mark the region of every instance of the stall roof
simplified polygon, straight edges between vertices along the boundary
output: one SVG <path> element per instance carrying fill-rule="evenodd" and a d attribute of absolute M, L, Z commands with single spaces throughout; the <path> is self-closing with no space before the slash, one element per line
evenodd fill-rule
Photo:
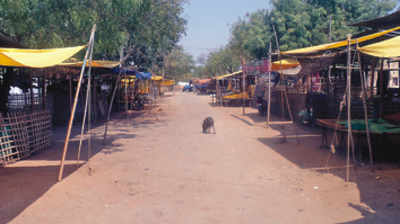
<path fill-rule="evenodd" d="M 376 43 L 361 47 L 357 49 L 364 54 L 365 54 L 376 57 L 383 58 L 390 58 L 399 57 L 400 55 L 400 36 L 398 36 L 393 38 Z"/>
<path fill-rule="evenodd" d="M 200 84 L 201 85 L 209 83 L 211 80 L 212 79 L 208 78 L 206 79 L 198 79 L 193 81 L 193 83 Z"/>
<path fill-rule="evenodd" d="M 281 54 L 286 55 L 298 55 L 315 53 L 319 51 L 323 51 L 342 47 L 347 46 L 347 40 L 342 41 L 330 43 L 314 46 L 303 48 L 292 50 L 281 52 Z M 368 35 L 367 35 L 360 37 L 351 39 L 351 44 L 361 43 L 370 40 L 377 38 L 392 32 L 395 31 L 400 30 L 400 26 L 397 27 Z"/>
<path fill-rule="evenodd" d="M 95 68 L 106 68 L 111 69 L 115 67 L 120 65 L 120 62 L 115 61 L 99 60 L 93 60 L 91 66 Z M 82 61 L 78 61 L 80 62 L 66 63 L 62 63 L 58 65 L 60 66 L 77 67 L 82 67 L 83 63 Z M 88 67 L 88 64 L 87 65 Z"/>
<path fill-rule="evenodd" d="M 59 64 L 68 59 L 86 47 L 85 44 L 84 46 L 70 47 L 65 48 L 43 49 L 28 49 L 6 48 L 0 48 L 0 66 L 22 67 L 39 68 L 51 67 Z"/>
<path fill-rule="evenodd" d="M 279 71 L 283 70 L 292 69 L 297 67 L 301 64 L 295 59 L 283 59 L 281 60 L 272 62 L 272 71 Z"/>
<path fill-rule="evenodd" d="M 381 17 L 369 20 L 351 24 L 351 26 L 365 27 L 369 27 L 375 29 L 384 29 L 397 26 L 400 26 L 400 10 L 397 11 L 391 14 Z"/>
<path fill-rule="evenodd" d="M 153 75 L 151 78 L 151 80 L 158 81 L 162 80 L 164 78 L 161 76 Z"/>

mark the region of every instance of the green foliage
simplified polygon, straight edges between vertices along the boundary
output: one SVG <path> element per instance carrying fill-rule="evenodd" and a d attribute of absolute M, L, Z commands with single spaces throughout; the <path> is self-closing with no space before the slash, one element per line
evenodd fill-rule
<path fill-rule="evenodd" d="M 184 51 L 183 48 L 178 46 L 179 47 L 177 47 L 171 51 L 169 55 L 165 57 L 164 62 L 164 67 L 158 69 L 158 73 L 164 72 L 166 77 L 175 79 L 176 80 L 186 81 L 191 79 L 192 77 L 192 72 L 195 66 L 195 63 L 192 56 Z M 157 71 L 156 69 L 153 69 L 153 71 Z"/>
<path fill-rule="evenodd" d="M 209 54 L 200 66 L 195 69 L 195 75 L 201 77 L 208 77 L 231 72 L 238 69 L 240 65 L 239 56 L 243 56 L 249 60 L 266 58 L 270 42 L 275 50 L 279 48 L 281 51 L 299 48 L 345 39 L 346 34 L 350 33 L 354 34 L 360 32 L 359 28 L 348 26 L 348 24 L 382 16 L 391 11 L 397 5 L 395 0 L 311 0 L 271 0 L 271 10 L 261 9 L 253 13 L 248 14 L 243 18 L 239 18 L 237 22 L 232 25 L 231 32 L 231 38 L 228 44 L 223 48 Z M 329 36 L 330 25 L 331 23 L 331 36 Z M 274 29 L 275 29 L 277 38 L 275 38 Z M 278 38 L 278 44 L 275 42 Z"/>
<path fill-rule="evenodd" d="M 97 24 L 96 40 L 94 53 L 96 59 L 110 59 L 119 60 L 119 51 L 121 46 L 125 46 L 126 51 L 131 53 L 130 61 L 143 67 L 147 68 L 172 50 L 176 45 L 180 37 L 184 34 L 186 22 L 182 17 L 184 0 L 58 0 L 0 0 L 0 25 L 4 31 L 14 37 L 25 45 L 34 48 L 44 48 L 68 46 L 85 44 L 89 38 L 91 26 Z"/>
<path fill-rule="evenodd" d="M 280 51 L 310 46 L 328 42 L 330 21 L 332 25 L 331 41 L 344 39 L 347 33 L 356 33 L 362 31 L 357 28 L 348 26 L 348 24 L 385 15 L 396 6 L 396 1 L 392 0 L 354 0 L 350 1 L 342 0 L 272 0 L 272 10 L 260 10 L 249 15 L 235 23 L 232 28 L 232 36 L 231 43 L 235 50 L 250 58 L 261 58 L 266 56 L 268 42 L 271 40 L 275 49 L 278 48 L 274 37 L 273 28 L 275 28 L 279 42 Z"/>
<path fill-rule="evenodd" d="M 235 48 L 230 47 L 226 47 L 217 50 L 210 53 L 207 58 L 199 61 L 199 65 L 194 72 L 194 76 L 205 78 L 206 77 L 211 77 L 224 74 L 231 73 L 238 70 L 240 66 L 240 57 L 238 53 L 233 50 Z"/>

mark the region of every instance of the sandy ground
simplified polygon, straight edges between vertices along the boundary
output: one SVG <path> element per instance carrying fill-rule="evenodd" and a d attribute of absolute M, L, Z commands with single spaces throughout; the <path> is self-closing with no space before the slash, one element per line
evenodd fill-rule
<path fill-rule="evenodd" d="M 319 148 L 320 138 L 319 132 L 303 128 L 298 128 L 300 144 L 295 141 L 293 128 L 285 127 L 289 135 L 289 142 L 280 145 L 282 125 L 274 125 L 272 129 L 266 129 L 264 121 L 254 109 L 246 109 L 246 115 L 242 115 L 241 108 L 212 107 L 209 97 L 178 93 L 174 96 L 168 96 L 159 101 L 159 107 L 146 112 L 117 117 L 111 122 L 107 146 L 101 145 L 103 126 L 95 128 L 94 154 L 88 164 L 76 165 L 73 160 L 76 156 L 77 136 L 72 139 L 66 169 L 65 179 L 61 182 L 56 182 L 59 161 L 65 130 L 57 130 L 53 149 L 0 170 L 0 223 L 142 223 L 146 224 L 213 223 L 400 223 L 400 169 L 388 168 L 371 173 L 367 168 L 351 169 L 351 182 L 345 183 L 345 169 L 325 169 L 329 167 L 341 167 L 346 163 L 343 155 L 335 155 L 330 158 L 328 151 Z M 215 118 L 217 135 L 205 135 L 201 133 L 201 121 L 208 116 Z"/>

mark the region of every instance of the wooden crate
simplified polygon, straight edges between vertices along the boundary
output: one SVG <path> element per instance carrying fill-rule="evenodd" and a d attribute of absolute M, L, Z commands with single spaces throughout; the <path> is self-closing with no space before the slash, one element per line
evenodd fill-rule
<path fill-rule="evenodd" d="M 29 157 L 32 153 L 48 149 L 50 145 L 51 127 L 51 114 L 47 111 L 35 111 L 33 112 L 12 112 L 0 117 L 0 165 L 6 165 L 13 162 Z"/>

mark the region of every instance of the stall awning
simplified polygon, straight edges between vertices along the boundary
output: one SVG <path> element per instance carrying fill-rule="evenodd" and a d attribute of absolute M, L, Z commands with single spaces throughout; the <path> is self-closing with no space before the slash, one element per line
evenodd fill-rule
<path fill-rule="evenodd" d="M 400 55 L 400 36 L 399 36 L 387 40 L 372 44 L 358 48 L 358 50 L 364 54 L 370 55 L 375 57 L 384 58 L 388 58 L 399 57 Z"/>
<path fill-rule="evenodd" d="M 162 86 L 171 86 L 175 85 L 175 80 L 162 80 L 161 85 Z"/>
<path fill-rule="evenodd" d="M 319 51 L 323 51 L 333 49 L 347 46 L 347 40 L 336 42 L 331 43 L 314 46 L 298 49 L 281 52 L 281 54 L 286 55 L 305 54 L 309 54 L 314 53 Z M 377 38 L 397 30 L 400 30 L 400 26 L 380 32 L 364 36 L 357 38 L 355 38 L 351 40 L 351 44 L 361 43 L 370 40 Z"/>
<path fill-rule="evenodd" d="M 277 71 L 291 69 L 296 67 L 300 65 L 300 64 L 297 60 L 293 59 L 285 59 L 281 60 L 272 62 L 272 71 Z"/>
<path fill-rule="evenodd" d="M 51 67 L 59 64 L 68 59 L 87 46 L 78 46 L 76 47 L 59 48 L 49 49 L 27 49 L 5 48 L 0 48 L 0 66 L 22 67 L 39 68 Z"/>
<path fill-rule="evenodd" d="M 109 61 L 93 60 L 91 66 L 95 68 L 106 68 L 111 69 L 115 67 L 120 65 L 120 62 L 114 61 Z M 62 63 L 58 65 L 60 66 L 77 67 L 82 67 L 83 63 L 81 60 L 80 62 L 68 63 Z M 88 67 L 88 64 L 87 65 Z"/>
<path fill-rule="evenodd" d="M 163 77 L 161 76 L 153 75 L 151 78 L 151 80 L 155 81 L 159 81 L 163 79 Z"/>
<path fill-rule="evenodd" d="M 221 80 L 227 78 L 232 77 L 236 75 L 238 75 L 242 73 L 241 69 L 240 71 L 234 72 L 232 73 L 219 76 L 216 77 L 216 80 Z"/>

